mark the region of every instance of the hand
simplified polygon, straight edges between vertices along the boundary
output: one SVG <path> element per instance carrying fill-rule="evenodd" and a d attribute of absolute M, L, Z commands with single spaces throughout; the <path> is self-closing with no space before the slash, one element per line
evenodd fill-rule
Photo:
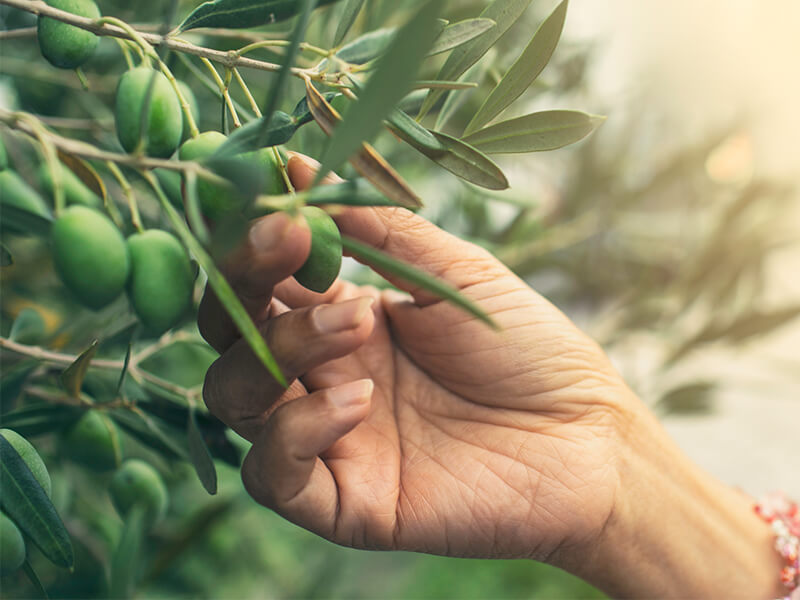
<path fill-rule="evenodd" d="M 285 391 L 259 364 L 209 291 L 200 308 L 200 331 L 222 355 L 207 373 L 204 395 L 210 410 L 253 444 L 243 466 L 243 481 L 252 497 L 290 520 L 336 543 L 357 548 L 409 550 L 452 556 L 530 558 L 554 563 L 616 591 L 628 592 L 655 578 L 630 578 L 629 586 L 610 579 L 603 549 L 629 543 L 616 535 L 632 529 L 631 514 L 641 515 L 624 485 L 630 476 L 630 456 L 637 441 L 662 463 L 677 452 L 611 366 L 601 350 L 556 309 L 484 250 L 444 232 L 404 209 L 347 209 L 336 217 L 341 231 L 445 280 L 481 306 L 502 328 L 497 332 L 458 309 L 400 281 L 394 281 L 406 293 L 384 292 L 339 281 L 323 296 L 305 290 L 290 277 L 305 261 L 310 243 L 308 228 L 280 213 L 254 223 L 247 242 L 223 265 L 227 276 L 265 336 L 291 386 Z M 293 185 L 302 190 L 313 180 L 314 164 L 295 154 L 288 163 Z"/>

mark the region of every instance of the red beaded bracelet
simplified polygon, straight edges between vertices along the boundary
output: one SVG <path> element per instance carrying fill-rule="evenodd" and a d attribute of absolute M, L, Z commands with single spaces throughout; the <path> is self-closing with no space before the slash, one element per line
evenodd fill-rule
<path fill-rule="evenodd" d="M 790 593 L 778 600 L 800 600 L 800 510 L 797 503 L 789 500 L 783 493 L 773 493 L 763 498 L 755 507 L 755 512 L 771 526 L 776 537 L 775 542 L 775 548 L 786 563 L 780 573 L 780 580 Z"/>

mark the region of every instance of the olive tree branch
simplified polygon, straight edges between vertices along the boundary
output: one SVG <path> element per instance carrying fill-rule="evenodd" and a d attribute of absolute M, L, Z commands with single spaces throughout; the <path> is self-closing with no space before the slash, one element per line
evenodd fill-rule
<path fill-rule="evenodd" d="M 172 51 L 195 55 L 220 63 L 227 68 L 242 67 L 271 72 L 279 72 L 282 65 L 240 56 L 236 51 L 222 51 L 197 45 L 173 37 L 138 31 L 138 35 L 150 44 L 157 47 L 165 47 Z M 89 31 L 97 35 L 133 40 L 131 34 L 120 27 L 70 13 L 50 6 L 41 0 L 0 0 L 0 4 L 19 9 L 33 14 L 46 16 Z M 295 76 L 307 76 L 322 82 L 327 81 L 331 76 L 292 66 L 291 73 Z"/>
<path fill-rule="evenodd" d="M 57 148 L 67 153 L 84 158 L 102 161 L 109 161 L 139 170 L 163 169 L 181 172 L 195 172 L 197 176 L 216 184 L 226 186 L 231 185 L 228 181 L 203 167 L 199 163 L 191 161 L 167 160 L 101 150 L 87 143 L 59 135 L 43 128 L 42 134 Z M 30 123 L 31 118 L 36 119 L 34 115 L 28 113 L 8 111 L 0 107 L 0 121 L 12 128 L 32 136 L 37 136 L 36 132 Z"/>

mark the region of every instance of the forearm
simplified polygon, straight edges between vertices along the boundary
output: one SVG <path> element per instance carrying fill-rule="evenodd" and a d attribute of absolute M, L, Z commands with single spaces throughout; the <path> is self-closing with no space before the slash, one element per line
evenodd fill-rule
<path fill-rule="evenodd" d="M 582 565 L 573 565 L 577 573 L 615 597 L 645 598 L 744 598 L 752 600 L 777 598 L 786 593 L 777 580 L 782 562 L 774 550 L 771 529 L 754 513 L 751 499 L 710 476 L 689 460 L 676 446 L 651 414 L 640 414 L 631 423 L 626 442 L 627 450 L 620 458 L 620 492 L 613 512 L 599 542 Z"/>

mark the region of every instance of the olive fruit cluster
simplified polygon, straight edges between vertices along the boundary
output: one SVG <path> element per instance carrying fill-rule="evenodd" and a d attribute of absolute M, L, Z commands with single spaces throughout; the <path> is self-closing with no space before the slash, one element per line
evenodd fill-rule
<path fill-rule="evenodd" d="M 188 255 L 175 237 L 169 233 L 158 230 L 150 230 L 130 236 L 126 241 L 112 221 L 99 211 L 81 205 L 72 205 L 55 222 L 52 229 L 53 253 L 56 269 L 63 282 L 84 305 L 97 311 L 113 302 L 127 288 L 131 303 L 140 320 L 150 333 L 162 333 L 177 324 L 191 303 L 193 289 L 194 275 Z"/>
<path fill-rule="evenodd" d="M 17 525 L 4 513 L 0 511 L 0 575 L 8 575 L 17 571 L 24 564 L 26 557 L 26 548 L 25 541 Z M 5 429 L 0 429 L 0 433 L 18 453 L 32 473 L 34 477 L 49 497 L 52 493 L 52 487 L 49 474 L 44 463 L 34 447 L 28 441 L 13 430 Z"/>

